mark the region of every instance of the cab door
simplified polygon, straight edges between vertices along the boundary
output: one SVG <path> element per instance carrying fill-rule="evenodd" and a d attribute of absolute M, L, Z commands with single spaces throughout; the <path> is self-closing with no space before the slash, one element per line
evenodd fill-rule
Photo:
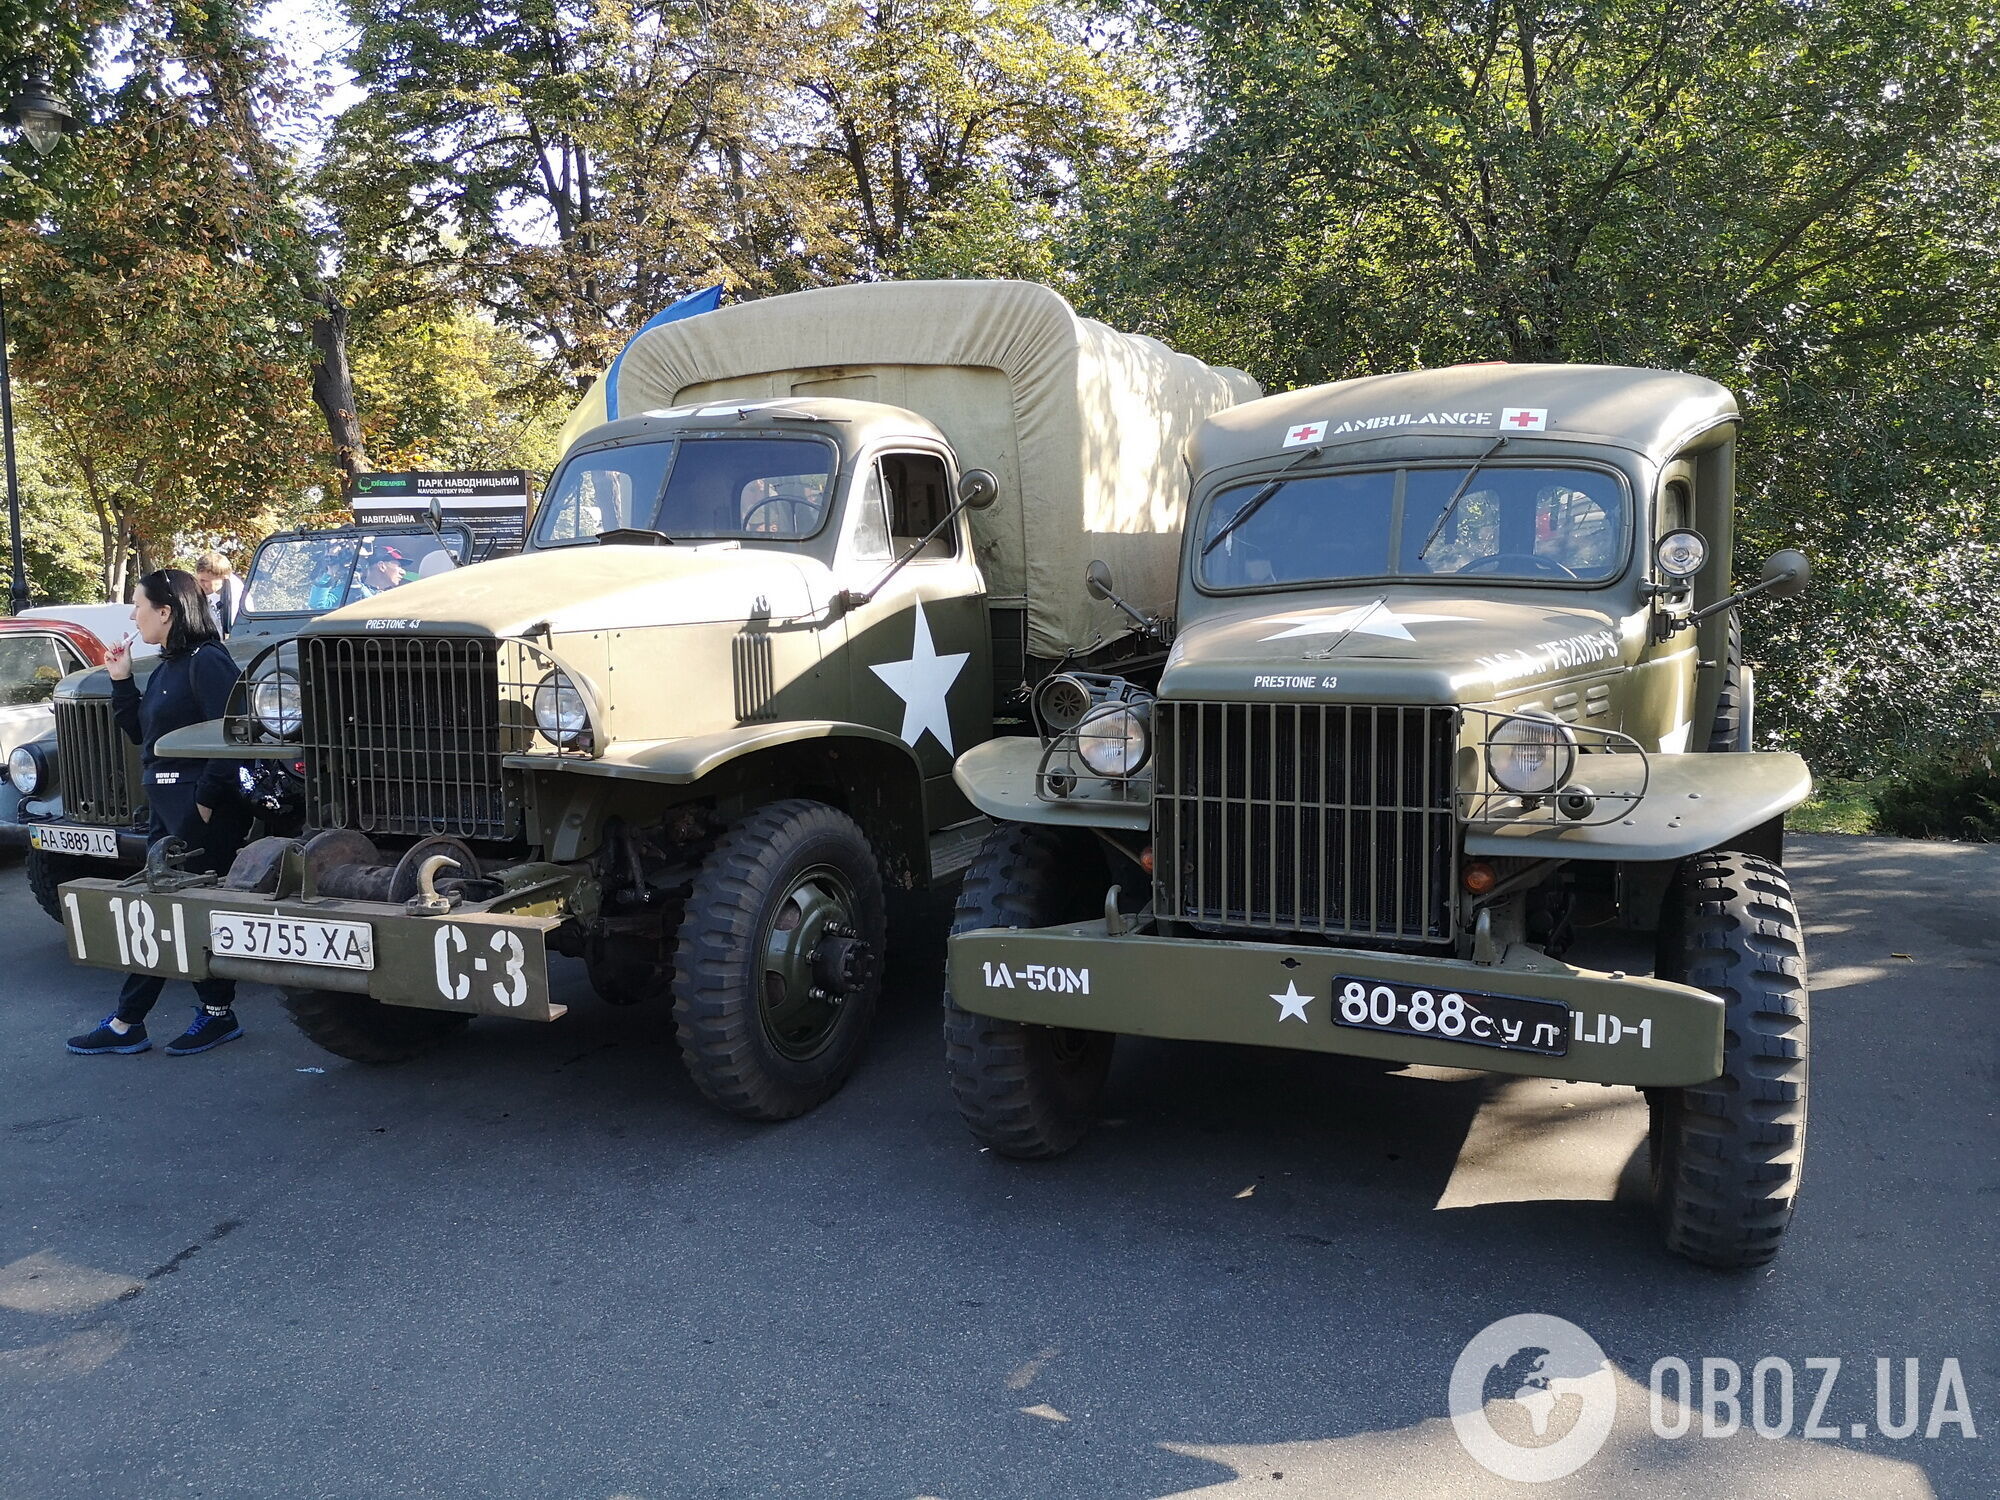
<path fill-rule="evenodd" d="M 849 686 L 856 720 L 898 735 L 915 752 L 925 780 L 928 821 L 933 828 L 954 820 L 963 804 L 949 777 L 956 756 L 988 737 L 991 729 L 991 666 L 983 580 L 972 554 L 964 518 L 956 517 L 867 602 L 848 611 L 845 620 Z M 956 474 L 946 453 L 913 445 L 878 451 L 855 477 L 840 568 L 842 585 L 865 590 L 948 513 L 955 497 Z"/>

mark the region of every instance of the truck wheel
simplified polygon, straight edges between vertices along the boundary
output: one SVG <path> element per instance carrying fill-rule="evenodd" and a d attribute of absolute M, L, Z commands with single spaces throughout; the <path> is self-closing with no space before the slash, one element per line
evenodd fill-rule
<path fill-rule="evenodd" d="M 1757 1267 L 1775 1256 L 1793 1211 L 1801 1174 L 1807 1117 L 1809 1001 L 1802 932 L 1784 872 L 1767 860 L 1736 852 L 1714 852 L 1685 860 L 1669 899 L 1661 938 L 1660 975 L 1719 995 L 1726 1003 L 1723 1073 L 1710 1083 L 1648 1092 L 1653 1201 L 1669 1248 L 1701 1264 L 1730 1269 Z"/>
<path fill-rule="evenodd" d="M 958 1008 L 946 989 L 944 1027 L 948 1076 L 959 1111 L 974 1137 L 994 1151 L 1019 1159 L 1046 1159 L 1069 1151 L 1092 1126 L 1116 1042 L 1113 1034 L 1027 1024 L 981 1015 Z M 997 927 L 1039 928 L 1088 914 L 1093 894 L 1083 872 L 1101 868 L 1101 862 L 1060 829 L 1005 823 L 995 828 L 965 875 L 954 920 L 953 933 Z"/>
<path fill-rule="evenodd" d="M 1750 750 L 1744 733 L 1748 716 L 1750 686 L 1743 668 L 1740 616 L 1733 610 L 1729 614 L 1726 648 L 1721 666 L 1722 677 L 1708 744 L 1709 752 L 1722 753 Z"/>
<path fill-rule="evenodd" d="M 470 1014 L 390 1005 L 362 996 L 318 990 L 286 988 L 280 991 L 282 1002 L 299 1030 L 319 1047 L 347 1059 L 368 1064 L 387 1064 L 407 1061 L 436 1046 L 464 1028 L 471 1019 Z"/>
<path fill-rule="evenodd" d="M 674 1012 L 683 1060 L 698 1089 L 716 1105 L 745 1119 L 780 1120 L 804 1113 L 837 1092 L 858 1063 L 879 994 L 886 926 L 883 882 L 873 851 L 859 826 L 841 811 L 811 800 L 793 799 L 767 804 L 737 821 L 707 855 L 691 887 L 674 957 Z"/>
<path fill-rule="evenodd" d="M 26 855 L 26 877 L 36 902 L 49 917 L 59 923 L 63 920 L 60 905 L 59 885 L 69 880 L 103 874 L 129 874 L 122 866 L 116 868 L 106 861 L 48 853 L 30 847 Z"/>

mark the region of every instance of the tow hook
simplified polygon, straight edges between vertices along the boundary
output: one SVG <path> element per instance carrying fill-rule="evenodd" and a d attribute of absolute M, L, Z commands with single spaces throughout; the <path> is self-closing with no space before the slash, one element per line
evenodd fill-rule
<path fill-rule="evenodd" d="M 462 899 L 457 893 L 441 894 L 436 890 L 434 882 L 438 873 L 444 868 L 459 869 L 459 861 L 447 855 L 437 854 L 424 859 L 418 870 L 419 891 L 406 902 L 406 909 L 416 915 L 439 915 L 450 912 Z"/>

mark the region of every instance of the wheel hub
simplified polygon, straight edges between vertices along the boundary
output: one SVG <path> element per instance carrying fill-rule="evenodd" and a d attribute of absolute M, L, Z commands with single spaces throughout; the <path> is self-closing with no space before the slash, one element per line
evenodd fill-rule
<path fill-rule="evenodd" d="M 764 937 L 760 1013 L 767 1037 L 779 1052 L 795 1059 L 811 1058 L 830 1042 L 844 1001 L 871 979 L 875 960 L 872 947 L 858 933 L 855 896 L 844 876 L 830 867 L 817 867 L 798 876 L 775 907 Z"/>

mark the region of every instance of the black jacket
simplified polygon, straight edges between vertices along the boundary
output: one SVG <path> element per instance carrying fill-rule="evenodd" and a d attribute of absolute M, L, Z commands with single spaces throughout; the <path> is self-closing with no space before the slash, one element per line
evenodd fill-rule
<path fill-rule="evenodd" d="M 147 786 L 162 782 L 195 782 L 195 801 L 212 809 L 234 808 L 242 799 L 237 761 L 163 758 L 157 754 L 157 740 L 172 730 L 223 717 L 240 670 L 223 645 L 211 641 L 184 655 L 160 658 L 142 693 L 130 679 L 113 679 L 112 698 L 115 719 L 126 736 L 141 747 Z"/>

